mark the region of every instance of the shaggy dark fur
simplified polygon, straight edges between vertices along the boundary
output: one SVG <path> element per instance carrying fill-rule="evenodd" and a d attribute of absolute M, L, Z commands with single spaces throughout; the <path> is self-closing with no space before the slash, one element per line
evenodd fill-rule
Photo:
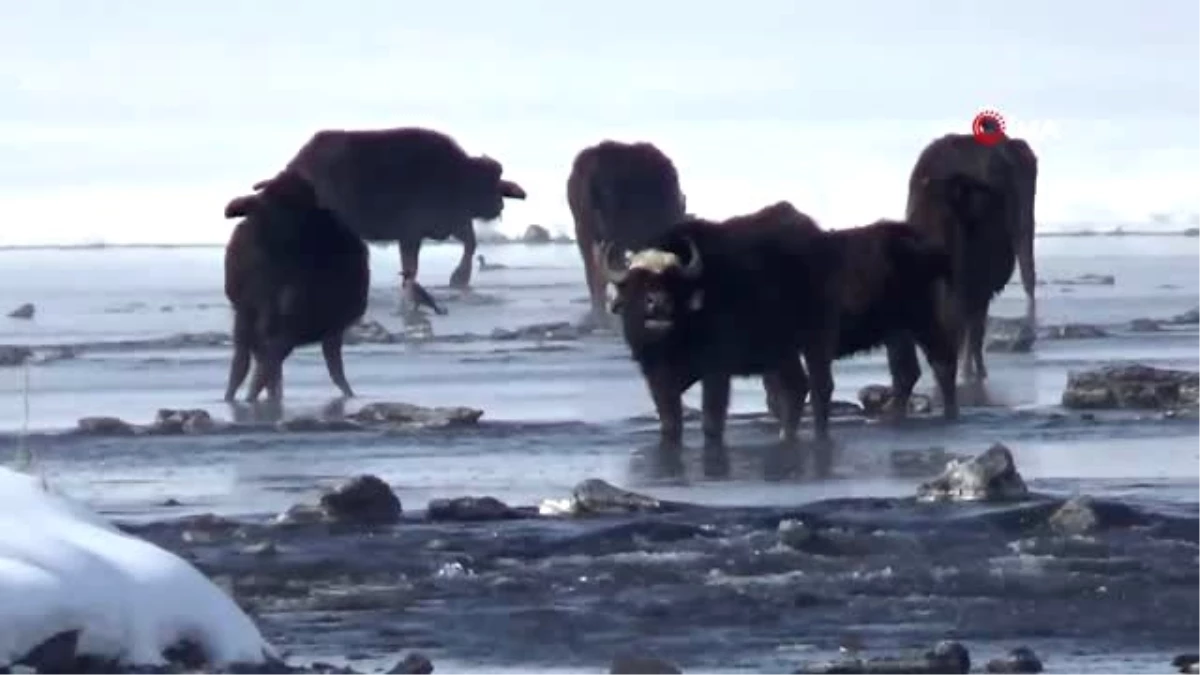
<path fill-rule="evenodd" d="M 956 173 L 971 176 L 1003 194 L 1007 207 L 1007 219 L 1004 227 L 1016 253 L 1022 283 L 1026 296 L 1026 314 L 1031 324 L 1036 318 L 1036 272 L 1034 256 L 1034 217 L 1038 170 L 1038 160 L 1028 143 L 1021 139 L 1009 138 L 993 146 L 984 146 L 968 134 L 948 134 L 931 142 L 920 154 L 910 175 L 906 219 L 912 222 L 919 218 L 916 200 L 925 179 L 945 177 Z M 969 360 L 963 374 L 970 376 Z"/>
<path fill-rule="evenodd" d="M 470 157 L 449 135 L 429 129 L 413 127 L 370 130 L 325 130 L 317 132 L 287 165 L 286 170 L 303 178 L 313 185 L 319 203 L 337 215 L 343 222 L 364 239 L 371 242 L 398 242 L 405 283 L 417 277 L 420 247 L 424 239 L 444 240 L 452 236 L 462 242 L 465 249 L 449 283 L 463 288 L 469 284 L 477 241 L 472 220 L 493 220 L 501 216 L 504 198 L 525 199 L 526 193 L 518 184 L 502 178 L 502 164 L 486 156 Z"/>
<path fill-rule="evenodd" d="M 964 370 L 982 380 L 988 376 L 983 354 L 989 306 L 992 299 L 1003 290 L 1012 276 L 1017 256 L 1013 240 L 1007 229 L 1012 204 L 1003 191 L 965 174 L 951 174 L 945 177 L 926 179 L 914 194 L 912 225 L 948 251 L 952 256 L 954 298 L 962 324 L 961 356 Z"/>
<path fill-rule="evenodd" d="M 914 345 L 920 345 L 935 376 L 943 398 L 945 419 L 952 420 L 959 416 L 955 389 L 956 349 L 960 328 L 948 285 L 952 277 L 951 259 L 945 250 L 903 221 L 881 220 L 868 225 L 816 234 L 805 264 L 811 264 L 818 277 L 813 289 L 818 298 L 813 304 L 819 309 L 809 317 L 816 329 L 803 349 L 812 386 L 815 435 L 820 439 L 828 438 L 828 412 L 833 387 L 832 360 L 886 346 L 894 393 L 892 415 L 905 416 L 914 385 L 922 374 Z"/>
<path fill-rule="evenodd" d="M 567 183 L 567 199 L 574 220 L 576 237 L 583 262 L 593 313 L 603 314 L 606 285 L 602 262 L 597 257 L 599 245 L 607 242 L 618 252 L 640 248 L 681 220 L 685 213 L 685 200 L 674 163 L 662 151 L 650 143 L 642 142 L 630 144 L 606 140 L 582 150 L 575 158 Z"/>
<path fill-rule="evenodd" d="M 808 380 L 799 358 L 809 321 L 820 299 L 812 291 L 818 278 L 812 267 L 805 264 L 810 236 L 786 220 L 742 218 L 736 226 L 697 219 L 685 220 L 632 256 L 626 270 L 606 263 L 604 272 L 618 289 L 611 311 L 621 316 L 625 340 L 644 377 L 658 413 L 663 445 L 679 447 L 682 437 L 682 394 L 699 380 L 703 387 L 703 429 L 706 447 L 722 445 L 733 376 L 763 375 L 775 378 L 781 391 L 781 439 L 795 442 Z"/>
<path fill-rule="evenodd" d="M 224 210 L 227 218 L 243 217 L 232 233 L 225 255 L 225 292 L 234 310 L 233 344 L 234 351 L 225 398 L 232 401 L 248 373 L 252 355 L 257 365 L 246 399 L 253 402 L 265 387 L 271 400 L 282 399 L 282 363 L 296 347 L 320 342 L 330 377 L 345 396 L 354 396 L 345 376 L 342 357 L 343 333 L 365 313 L 369 283 L 367 244 L 331 212 L 318 206 L 316 197 L 309 183 L 294 173 L 286 172 L 260 184 L 261 192 L 232 199 Z"/>

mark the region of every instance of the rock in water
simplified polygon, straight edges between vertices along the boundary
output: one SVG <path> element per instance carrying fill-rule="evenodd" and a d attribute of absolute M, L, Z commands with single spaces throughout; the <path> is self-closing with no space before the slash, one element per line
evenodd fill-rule
<path fill-rule="evenodd" d="M 1091 370 L 1069 372 L 1067 384 L 1062 396 L 1062 405 L 1067 408 L 1082 409 L 1135 409 L 1172 410 L 1195 407 L 1200 399 L 1200 374 L 1190 371 L 1163 369 L 1137 364 L 1114 364 Z"/>
<path fill-rule="evenodd" d="M 363 424 L 432 427 L 440 427 L 476 424 L 483 414 L 482 410 L 465 407 L 437 407 L 429 408 L 407 403 L 393 402 L 380 402 L 365 405 L 351 417 Z"/>
<path fill-rule="evenodd" d="M 1135 319 L 1130 322 L 1129 329 L 1134 332 L 1159 332 L 1163 330 L 1162 322 L 1154 319 L 1144 318 Z"/>
<path fill-rule="evenodd" d="M 922 501 L 991 501 L 1020 500 L 1028 495 L 1027 487 L 1017 470 L 1010 450 L 1002 444 L 997 443 L 980 455 L 965 461 L 950 461 L 942 475 L 919 486 L 916 497 Z"/>
<path fill-rule="evenodd" d="M 950 461 L 970 459 L 947 452 L 944 447 L 937 446 L 924 449 L 901 449 L 893 450 L 888 457 L 893 475 L 905 477 L 924 478 L 936 475 L 943 471 Z"/>
<path fill-rule="evenodd" d="M 526 229 L 522 237 L 522 242 L 539 244 L 548 243 L 552 240 L 549 231 L 543 226 L 535 224 L 531 224 Z"/>
<path fill-rule="evenodd" d="M 609 670 L 610 674 L 634 675 L 677 675 L 683 673 L 678 667 L 667 661 L 656 657 L 645 655 L 618 655 L 613 661 Z"/>
<path fill-rule="evenodd" d="M 21 346 L 7 345 L 0 345 L 0 366 L 18 366 L 23 364 L 32 357 L 33 353 L 29 348 Z"/>
<path fill-rule="evenodd" d="M 1109 333 L 1101 327 L 1089 324 L 1066 324 L 1059 326 L 1047 326 L 1044 330 L 1044 336 L 1048 339 L 1072 340 L 1077 339 L 1092 339 L 1108 337 Z"/>
<path fill-rule="evenodd" d="M 858 397 L 861 404 L 861 413 L 869 416 L 878 416 L 886 412 L 892 400 L 892 388 L 887 385 L 875 384 L 866 386 L 859 390 Z M 914 393 L 910 397 L 908 413 L 913 414 L 929 414 L 933 408 L 932 400 L 924 394 Z"/>
<path fill-rule="evenodd" d="M 402 512 L 401 503 L 388 484 L 376 476 L 367 474 L 355 477 L 323 495 L 320 499 L 320 506 L 327 518 L 334 521 L 367 525 L 392 524 L 399 522 Z"/>
<path fill-rule="evenodd" d="M 1023 317 L 1016 318 L 1004 317 L 989 317 L 985 351 L 992 352 L 1019 353 L 1029 353 L 1037 338 L 1036 332 Z"/>
<path fill-rule="evenodd" d="M 1030 674 L 1035 674 L 1043 672 L 1043 665 L 1041 661 L 1033 651 L 1026 647 L 1019 647 L 1010 651 L 1005 657 L 991 660 L 986 664 L 985 669 L 987 673 Z"/>
<path fill-rule="evenodd" d="M 1089 532 L 1099 524 L 1099 518 L 1095 512 L 1091 498 L 1085 495 L 1074 497 L 1063 504 L 1048 520 L 1048 524 L 1055 532 L 1066 535 L 1080 535 Z"/>
<path fill-rule="evenodd" d="M 78 420 L 75 432 L 79 434 L 101 436 L 132 436 L 136 434 L 136 429 L 132 424 L 115 417 L 93 416 L 95 417 L 85 417 Z"/>
<path fill-rule="evenodd" d="M 207 411 L 202 409 L 185 409 L 181 410 L 169 409 L 158 409 L 152 429 L 154 433 L 169 434 L 187 433 L 189 434 L 210 432 L 216 429 L 216 424 Z"/>
<path fill-rule="evenodd" d="M 435 499 L 429 502 L 427 509 L 427 517 L 434 521 L 452 521 L 456 522 L 500 520 L 517 518 L 522 517 L 520 513 L 503 502 L 493 497 L 488 496 L 480 497 L 472 497 L 468 496 L 449 499 Z"/>
<path fill-rule="evenodd" d="M 20 319 L 32 319 L 35 314 L 35 306 L 31 303 L 25 303 L 12 310 L 8 315 L 9 318 Z"/>
<path fill-rule="evenodd" d="M 840 660 L 799 669 L 793 672 L 811 675 L 857 674 L 866 675 L 878 675 L 904 673 L 924 675 L 957 674 L 965 674 L 970 672 L 970 655 L 966 648 L 958 642 L 944 641 L 922 655 L 907 658 L 901 657 L 891 657 L 866 659 L 854 658 Z"/>
<path fill-rule="evenodd" d="M 398 338 L 378 321 L 370 319 L 364 319 L 348 328 L 344 335 L 344 342 L 349 345 L 358 344 L 385 344 L 395 342 Z"/>
<path fill-rule="evenodd" d="M 430 659 L 423 654 L 418 652 L 410 652 L 399 662 L 394 667 L 388 671 L 388 675 L 431 675 L 434 671 L 434 666 Z"/>
<path fill-rule="evenodd" d="M 577 512 L 594 514 L 657 511 L 662 508 L 661 502 L 654 498 L 618 488 L 600 479 L 592 478 L 583 481 L 575 487 L 572 494 Z"/>
<path fill-rule="evenodd" d="M 1193 325 L 1200 324 L 1200 308 L 1195 308 L 1175 316 L 1168 320 L 1168 323 L 1176 325 Z"/>

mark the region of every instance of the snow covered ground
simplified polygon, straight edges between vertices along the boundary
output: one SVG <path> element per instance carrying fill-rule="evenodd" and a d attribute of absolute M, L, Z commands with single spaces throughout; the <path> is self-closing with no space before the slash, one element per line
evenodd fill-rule
<path fill-rule="evenodd" d="M 59 633 L 79 630 L 77 654 L 117 660 L 124 664 L 163 664 L 163 650 L 185 638 L 202 648 L 210 664 L 260 663 L 276 654 L 249 617 L 226 594 L 189 563 L 169 552 L 121 531 L 86 507 L 54 492 L 37 477 L 0 467 L 0 495 L 4 495 L 5 507 L 0 513 L 0 668 L 18 661 L 35 647 Z"/>

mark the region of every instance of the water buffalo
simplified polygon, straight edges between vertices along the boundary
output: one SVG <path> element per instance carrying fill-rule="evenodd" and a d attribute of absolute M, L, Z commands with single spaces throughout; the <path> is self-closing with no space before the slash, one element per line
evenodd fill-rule
<path fill-rule="evenodd" d="M 1026 317 L 1030 326 L 1036 321 L 1036 273 L 1034 256 L 1035 204 L 1039 161 L 1026 140 L 1016 138 L 1003 138 L 993 145 L 984 145 L 969 134 L 948 134 L 929 142 L 917 159 L 909 177 L 906 219 L 912 221 L 915 215 L 916 199 L 925 179 L 942 177 L 957 173 L 969 175 L 1001 192 L 1009 205 L 1004 229 L 1010 238 L 1019 266 L 1021 280 L 1026 297 Z"/>
<path fill-rule="evenodd" d="M 983 380 L 988 376 L 984 360 L 984 340 L 991 299 L 1002 291 L 1012 276 L 1017 256 L 1014 243 L 1007 230 L 1011 209 L 1016 208 L 1003 190 L 963 173 L 955 173 L 935 178 L 925 177 L 913 194 L 911 224 L 947 250 L 952 257 L 954 297 L 962 323 L 961 355 L 964 378 Z"/>
<path fill-rule="evenodd" d="M 604 316 L 606 281 L 603 269 L 605 263 L 598 255 L 601 245 L 606 243 L 617 252 L 639 249 L 683 219 L 686 206 L 676 169 L 670 158 L 654 145 L 646 142 L 628 143 L 606 140 L 581 150 L 575 158 L 567 182 L 567 199 L 574 220 L 576 237 L 585 271 L 593 319 Z"/>
<path fill-rule="evenodd" d="M 781 439 L 795 441 L 808 382 L 799 356 L 808 319 L 816 310 L 811 269 L 803 264 L 805 235 L 790 224 L 766 218 L 741 222 L 736 228 L 692 217 L 681 222 L 630 256 L 627 267 L 615 266 L 606 242 L 600 256 L 606 277 L 618 290 L 609 310 L 620 316 L 625 341 L 644 378 L 659 416 L 662 445 L 676 448 L 682 443 L 682 394 L 698 381 L 702 384 L 703 431 L 706 447 L 722 445 L 733 376 L 772 376 L 780 388 Z"/>
<path fill-rule="evenodd" d="M 452 236 L 464 244 L 463 254 L 449 281 L 454 286 L 468 286 L 477 243 L 473 220 L 495 220 L 501 216 L 505 198 L 525 200 L 527 192 L 515 182 L 502 178 L 502 163 L 487 156 L 470 157 L 455 140 L 443 133 L 425 128 L 411 127 L 368 130 L 322 130 L 311 136 L 285 168 L 312 184 L 320 204 L 330 210 L 367 242 L 398 242 L 405 299 L 414 305 L 420 248 L 424 239 L 445 240 Z"/>
<path fill-rule="evenodd" d="M 812 387 L 815 435 L 819 441 L 829 441 L 828 422 L 833 385 L 832 362 L 838 358 L 885 345 L 893 378 L 895 415 L 903 415 L 920 372 L 914 341 L 922 347 L 943 395 L 945 417 L 955 419 L 958 413 L 954 380 L 956 372 L 957 318 L 949 299 L 950 258 L 942 248 L 902 221 L 884 221 L 845 230 L 825 232 L 810 218 L 784 202 L 720 223 L 689 219 L 651 246 L 633 255 L 626 270 L 607 265 L 607 274 L 619 290 L 612 310 L 621 314 L 628 344 L 645 377 L 659 411 L 664 441 L 674 443 L 680 434 L 679 395 L 698 379 L 705 381 L 704 412 L 706 439 L 718 440 L 722 432 L 730 375 L 763 374 L 770 404 L 782 422 L 785 438 L 793 438 L 804 400 Z M 808 372 L 796 358 L 802 353 Z"/>
<path fill-rule="evenodd" d="M 282 400 L 282 363 L 296 347 L 320 342 L 330 378 L 346 397 L 354 395 L 343 370 L 342 349 L 344 331 L 365 313 L 369 283 L 368 251 L 365 242 L 330 211 L 319 206 L 311 184 L 294 173 L 286 172 L 260 184 L 261 191 L 232 199 L 225 208 L 225 218 L 242 218 L 233 231 L 225 251 L 225 293 L 234 310 L 233 343 L 234 349 L 225 399 L 231 401 L 246 378 L 252 354 L 257 366 L 245 399 L 254 402 L 265 387 L 271 400 Z"/>

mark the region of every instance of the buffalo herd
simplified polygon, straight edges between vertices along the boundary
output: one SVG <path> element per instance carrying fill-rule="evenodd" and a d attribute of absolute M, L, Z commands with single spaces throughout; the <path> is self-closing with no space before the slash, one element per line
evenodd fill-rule
<path fill-rule="evenodd" d="M 722 443 L 732 376 L 761 376 L 769 410 L 781 421 L 781 439 L 794 440 L 810 392 L 815 438 L 827 441 L 833 360 L 883 346 L 892 378 L 891 414 L 902 417 L 920 372 L 916 350 L 919 346 L 935 376 L 947 420 L 957 418 L 956 385 L 959 360 L 966 380 L 984 380 L 983 343 L 989 304 L 1019 267 L 1029 324 L 1035 320 L 1033 241 L 1037 159 L 1025 140 L 1004 138 L 985 144 L 969 134 L 948 134 L 932 141 L 920 154 L 910 175 L 905 218 L 828 231 L 785 200 L 718 222 L 689 214 L 678 171 L 669 156 L 651 143 L 604 140 L 577 153 L 565 189 L 588 286 L 591 322 L 618 318 L 626 345 L 643 375 L 659 417 L 662 443 L 676 447 L 682 441 L 682 394 L 699 381 L 705 445 Z M 462 288 L 469 284 L 476 244 L 473 221 L 500 218 L 506 199 L 526 199 L 524 188 L 505 177 L 497 159 L 468 155 L 448 134 L 422 128 L 326 130 L 316 133 L 278 173 L 227 204 L 226 218 L 241 218 L 226 248 L 225 290 L 234 311 L 234 352 L 225 399 L 232 400 L 248 373 L 251 356 L 257 365 L 246 399 L 255 401 L 264 389 L 275 402 L 282 397 L 282 362 L 296 346 L 321 343 L 331 379 L 346 397 L 353 395 L 342 366 L 342 334 L 365 313 L 369 281 L 367 242 L 398 242 L 404 304 L 423 304 L 444 313 L 416 280 L 422 240 L 456 238 L 465 248 L 449 283 Z M 613 302 L 606 304 L 608 284 L 615 287 Z"/>

